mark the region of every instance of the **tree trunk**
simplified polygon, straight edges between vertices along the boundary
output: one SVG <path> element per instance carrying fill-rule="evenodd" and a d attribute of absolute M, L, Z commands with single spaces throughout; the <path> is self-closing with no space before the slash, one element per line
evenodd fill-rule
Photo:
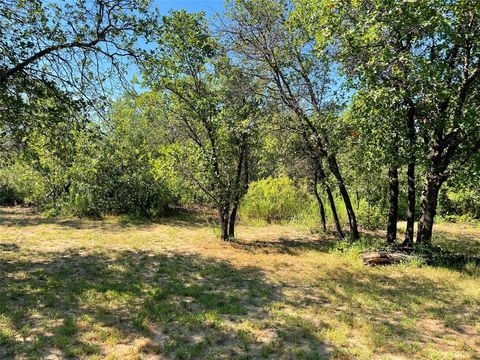
<path fill-rule="evenodd" d="M 339 190 L 343 199 L 347 213 L 352 240 L 358 240 L 360 237 L 357 224 L 355 213 L 347 190 L 342 176 L 339 169 L 338 164 L 336 160 L 333 156 L 329 156 L 328 159 L 329 168 L 332 173 L 336 179 L 338 184 Z"/>
<path fill-rule="evenodd" d="M 317 185 L 318 187 L 318 172 L 316 168 L 315 172 L 314 177 L 314 191 L 315 195 L 319 208 L 322 225 L 323 231 L 327 231 L 326 222 L 326 216 L 324 206 L 318 191 Z"/>
<path fill-rule="evenodd" d="M 394 244 L 396 240 L 397 232 L 398 208 L 399 183 L 398 178 L 398 170 L 396 166 L 391 166 L 388 173 L 389 179 L 389 207 L 387 229 L 387 244 Z"/>
<path fill-rule="evenodd" d="M 415 162 L 413 161 L 408 164 L 407 173 L 407 209 L 407 219 L 405 237 L 403 244 L 405 246 L 409 246 L 413 245 L 414 237 L 415 208 L 416 203 L 415 182 Z"/>
<path fill-rule="evenodd" d="M 338 237 L 339 237 L 341 241 L 345 236 L 343 233 L 342 226 L 340 225 L 340 221 L 338 218 L 337 209 L 335 205 L 335 201 L 333 198 L 332 190 L 330 190 L 330 186 L 329 186 L 325 184 L 325 191 L 327 194 L 328 201 L 330 206 L 330 208 L 332 211 L 333 221 L 335 224 L 335 230 L 337 231 Z"/>
<path fill-rule="evenodd" d="M 229 235 L 228 228 L 229 224 L 228 217 L 228 211 L 225 211 L 225 209 L 220 209 L 222 210 L 219 210 L 220 223 L 221 229 L 221 239 L 225 241 L 228 241 L 229 239 Z"/>
<path fill-rule="evenodd" d="M 328 199 L 334 221 L 336 231 L 341 241 L 344 237 L 344 234 L 339 220 L 332 192 L 329 186 L 326 181 L 326 174 L 325 174 L 320 164 L 317 168 L 319 179 L 323 185 L 324 188 Z"/>
<path fill-rule="evenodd" d="M 409 97 L 405 97 L 405 103 L 407 106 L 407 133 L 410 157 L 407 169 L 407 219 L 405 237 L 403 244 L 405 246 L 409 246 L 413 244 L 414 236 L 415 208 L 416 203 L 415 180 L 415 163 L 416 159 L 415 154 L 416 130 L 415 125 L 415 105 L 410 95 Z"/>
<path fill-rule="evenodd" d="M 427 174 L 422 194 L 421 215 L 418 225 L 417 236 L 417 243 L 420 244 L 424 243 L 428 245 L 431 241 L 434 219 L 436 212 L 438 196 L 441 185 L 443 182 L 440 176 L 436 175 L 431 172 Z"/>
<path fill-rule="evenodd" d="M 241 188 L 241 181 L 242 169 L 244 168 L 244 164 L 247 146 L 246 137 L 246 133 L 243 133 L 241 140 L 241 147 L 237 165 L 235 181 L 235 194 L 232 206 L 232 209 L 229 217 L 228 232 L 229 237 L 232 239 L 235 237 L 235 226 L 238 208 L 242 189 Z M 248 175 L 245 176 L 245 181 L 248 181 Z M 245 166 L 245 173 L 247 172 L 246 165 Z M 245 183 L 245 187 L 247 186 Z"/>
<path fill-rule="evenodd" d="M 236 218 L 238 206 L 239 205 L 235 204 L 232 209 L 229 220 L 229 224 L 228 233 L 229 236 L 232 240 L 235 236 L 235 228 Z"/>
<path fill-rule="evenodd" d="M 344 234 L 342 230 L 341 226 L 336 209 L 333 196 L 330 187 L 327 185 L 325 185 L 325 190 L 327 194 L 327 195 L 334 220 L 336 231 L 340 239 L 344 239 Z"/>

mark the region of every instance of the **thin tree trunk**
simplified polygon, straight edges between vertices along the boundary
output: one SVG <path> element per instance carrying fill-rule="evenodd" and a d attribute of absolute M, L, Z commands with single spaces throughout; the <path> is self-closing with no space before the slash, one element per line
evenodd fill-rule
<path fill-rule="evenodd" d="M 398 178 L 398 170 L 396 166 L 391 166 L 388 173 L 389 179 L 389 207 L 387 229 L 387 244 L 394 244 L 396 240 L 397 232 L 398 208 L 399 183 Z"/>
<path fill-rule="evenodd" d="M 327 231 L 326 220 L 326 216 L 324 206 L 317 187 L 318 185 L 318 171 L 316 168 L 314 176 L 314 192 L 319 208 L 322 225 L 323 231 Z"/>
<path fill-rule="evenodd" d="M 415 184 L 415 161 L 408 163 L 407 174 L 407 210 L 407 219 L 405 237 L 403 244 L 405 246 L 409 246 L 413 245 L 414 237 L 415 208 L 416 203 Z"/>
<path fill-rule="evenodd" d="M 240 199 L 241 188 L 241 182 L 242 170 L 244 167 L 244 162 L 247 144 L 246 141 L 246 134 L 243 134 L 241 141 L 241 145 L 236 172 L 235 183 L 235 194 L 229 219 L 228 231 L 229 237 L 233 239 L 235 236 L 235 225 L 237 214 L 238 207 Z"/>
<path fill-rule="evenodd" d="M 334 198 L 331 191 L 330 187 L 327 185 L 325 185 L 325 189 L 329 203 L 332 213 L 336 230 L 337 233 L 340 239 L 344 239 L 344 234 L 341 227 L 336 208 L 334 201 Z"/>
<path fill-rule="evenodd" d="M 336 208 L 333 195 L 329 185 L 327 184 L 326 179 L 326 175 L 323 170 L 323 169 L 319 163 L 317 168 L 319 179 L 323 185 L 324 189 L 327 194 L 327 196 L 332 213 L 332 216 L 334 220 L 335 227 L 337 234 L 341 241 L 344 237 L 344 234 L 342 229 L 341 226 Z"/>
<path fill-rule="evenodd" d="M 428 245 L 431 241 L 433 228 L 434 218 L 436 214 L 438 196 L 442 181 L 440 177 L 430 172 L 427 175 L 422 194 L 421 215 L 418 225 L 417 236 L 417 243 L 420 244 L 424 243 Z"/>
<path fill-rule="evenodd" d="M 340 193 L 343 199 L 347 213 L 352 240 L 359 240 L 360 236 L 358 229 L 355 213 L 347 190 L 342 176 L 339 169 L 338 164 L 336 160 L 333 156 L 329 156 L 328 159 L 329 168 L 335 178 L 336 178 Z"/>
<path fill-rule="evenodd" d="M 415 153 L 416 131 L 415 126 L 415 106 L 411 98 L 412 97 L 406 97 L 405 102 L 407 106 L 407 133 L 410 156 L 410 160 L 407 167 L 407 219 L 405 237 L 403 244 L 405 246 L 409 246 L 413 244 L 414 238 L 415 207 L 416 203 L 415 178 L 415 164 L 416 160 Z"/>

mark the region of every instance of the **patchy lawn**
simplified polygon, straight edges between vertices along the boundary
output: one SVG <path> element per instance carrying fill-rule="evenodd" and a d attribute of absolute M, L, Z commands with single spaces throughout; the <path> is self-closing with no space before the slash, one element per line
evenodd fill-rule
<path fill-rule="evenodd" d="M 330 237 L 314 235 L 293 226 L 271 225 L 260 227 L 239 225 L 237 242 L 225 243 L 216 238 L 208 217 L 192 216 L 173 217 L 160 223 L 125 224 L 113 218 L 102 221 L 47 219 L 23 209 L 3 208 L 0 213 L 0 359 L 150 359 L 167 358 L 190 359 L 255 359 L 260 358 L 283 359 L 410 359 L 414 358 L 443 359 L 480 359 L 480 279 L 476 270 L 455 271 L 440 267 L 409 265 L 373 268 L 364 266 L 358 256 L 361 247 L 341 247 Z M 480 230 L 442 224 L 436 237 L 437 242 L 479 254 Z"/>

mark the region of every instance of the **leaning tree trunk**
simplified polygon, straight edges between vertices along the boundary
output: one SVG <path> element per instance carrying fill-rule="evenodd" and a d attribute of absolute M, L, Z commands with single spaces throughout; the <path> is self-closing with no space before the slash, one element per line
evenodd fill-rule
<path fill-rule="evenodd" d="M 327 231 L 325 209 L 317 187 L 318 185 L 318 172 L 316 169 L 314 176 L 314 192 L 319 208 L 322 225 L 323 231 Z"/>
<path fill-rule="evenodd" d="M 389 207 L 387 229 L 387 243 L 391 244 L 395 243 L 396 239 L 397 231 L 398 209 L 399 184 L 398 177 L 398 170 L 396 166 L 391 166 L 389 170 Z"/>
<path fill-rule="evenodd" d="M 340 239 L 344 239 L 344 233 L 343 233 L 339 219 L 336 208 L 333 195 L 331 190 L 329 186 L 327 185 L 326 184 L 325 189 L 329 202 L 329 203 L 334 221 L 336 231 Z"/>
<path fill-rule="evenodd" d="M 341 241 L 344 237 L 344 234 L 341 226 L 336 208 L 333 195 L 329 185 L 327 184 L 326 179 L 326 175 L 323 170 L 323 169 L 320 165 L 317 169 L 320 181 L 322 183 L 326 193 L 332 213 L 332 218 L 333 216 L 336 231 Z"/>
<path fill-rule="evenodd" d="M 340 193 L 343 199 L 347 213 L 352 240 L 359 240 L 360 236 L 358 229 L 355 213 L 347 190 L 342 176 L 336 160 L 333 156 L 329 156 L 328 159 L 329 168 L 332 173 L 337 181 Z"/>
<path fill-rule="evenodd" d="M 415 208 L 416 203 L 415 182 L 415 164 L 414 160 L 408 164 L 407 173 L 407 219 L 405 237 L 403 244 L 405 246 L 409 246 L 413 245 L 414 237 Z"/>
<path fill-rule="evenodd" d="M 421 211 L 421 216 L 418 224 L 417 237 L 417 244 L 427 244 L 431 243 L 434 219 L 436 213 L 439 190 L 443 182 L 440 176 L 429 172 L 426 177 L 426 178 L 422 194 Z"/>

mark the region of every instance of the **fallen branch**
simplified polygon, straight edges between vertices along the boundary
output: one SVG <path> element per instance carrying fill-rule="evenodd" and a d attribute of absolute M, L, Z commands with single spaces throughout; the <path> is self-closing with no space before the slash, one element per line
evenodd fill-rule
<path fill-rule="evenodd" d="M 413 256 L 398 252 L 388 252 L 384 250 L 379 251 L 363 253 L 362 256 L 363 260 L 366 265 L 374 266 L 381 265 L 388 265 L 397 264 L 406 261 Z"/>

